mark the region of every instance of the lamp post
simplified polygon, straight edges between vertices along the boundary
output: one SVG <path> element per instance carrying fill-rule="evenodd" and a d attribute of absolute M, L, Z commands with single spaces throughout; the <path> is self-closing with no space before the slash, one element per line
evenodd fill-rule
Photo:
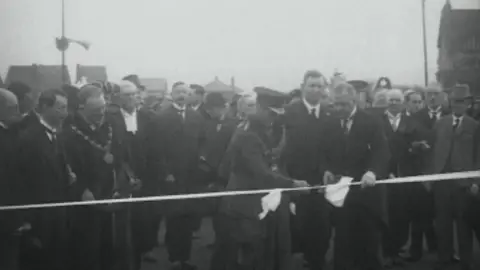
<path fill-rule="evenodd" d="M 426 0 L 421 0 L 422 2 L 422 15 L 423 43 L 424 64 L 424 79 L 425 87 L 426 85 L 427 87 L 429 78 L 428 77 L 428 54 L 427 45 L 426 26 L 426 15 L 425 8 Z"/>
<path fill-rule="evenodd" d="M 61 70 L 62 78 L 62 83 L 65 84 L 67 83 L 67 77 L 66 56 L 66 51 L 69 47 L 70 42 L 71 43 L 75 43 L 83 47 L 87 50 L 88 50 L 90 46 L 90 42 L 67 38 L 65 34 L 65 0 L 61 0 L 61 36 L 60 38 L 56 38 L 56 45 L 57 49 L 61 52 L 61 66 L 62 72 Z"/>

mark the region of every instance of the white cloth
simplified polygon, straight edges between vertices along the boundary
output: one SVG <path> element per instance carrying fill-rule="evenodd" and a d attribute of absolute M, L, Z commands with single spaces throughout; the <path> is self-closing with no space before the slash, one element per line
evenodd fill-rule
<path fill-rule="evenodd" d="M 132 132 L 134 134 L 136 133 L 138 128 L 137 119 L 137 112 L 135 111 L 131 112 L 133 113 L 128 113 L 128 112 L 122 109 L 121 108 L 121 112 L 125 121 L 126 129 L 128 132 Z"/>
<path fill-rule="evenodd" d="M 353 178 L 349 177 L 342 177 L 337 184 L 329 185 L 325 188 L 325 196 L 326 200 L 330 202 L 333 206 L 338 207 L 342 207 L 344 204 L 345 199 L 349 191 L 351 182 L 352 182 Z"/>
<path fill-rule="evenodd" d="M 315 109 L 315 117 L 318 118 L 319 118 L 320 112 L 320 103 L 316 104 L 317 105 L 312 105 L 309 103 L 304 99 L 303 98 L 303 102 L 307 109 L 309 114 L 311 114 L 313 109 L 314 111 Z"/>
<path fill-rule="evenodd" d="M 259 215 L 259 219 L 261 220 L 265 218 L 270 211 L 273 212 L 278 208 L 281 201 L 282 195 L 282 190 L 278 189 L 274 189 L 276 190 L 273 190 L 268 194 L 261 198 L 262 210 L 263 210 Z"/>

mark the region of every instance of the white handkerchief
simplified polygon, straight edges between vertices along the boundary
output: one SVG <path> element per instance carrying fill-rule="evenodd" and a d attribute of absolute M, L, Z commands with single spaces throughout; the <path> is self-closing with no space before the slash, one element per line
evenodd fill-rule
<path fill-rule="evenodd" d="M 325 197 L 333 206 L 338 207 L 342 207 L 344 203 L 346 197 L 349 191 L 351 182 L 352 182 L 353 178 L 349 177 L 342 177 L 339 181 L 338 183 L 332 185 L 328 185 L 325 190 Z"/>
<path fill-rule="evenodd" d="M 291 214 L 296 215 L 296 207 L 295 203 L 291 202 L 289 205 L 290 210 Z"/>
<path fill-rule="evenodd" d="M 282 192 L 283 191 L 279 189 L 275 189 L 261 199 L 262 209 L 263 211 L 259 214 L 259 218 L 260 220 L 265 218 L 269 211 L 275 212 L 278 207 L 281 201 Z"/>

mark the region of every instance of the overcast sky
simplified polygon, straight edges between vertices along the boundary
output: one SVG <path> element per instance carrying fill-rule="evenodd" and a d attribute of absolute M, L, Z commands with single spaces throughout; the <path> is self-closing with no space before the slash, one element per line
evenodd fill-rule
<path fill-rule="evenodd" d="M 388 75 L 394 83 L 423 83 L 423 62 L 421 16 L 421 0 L 197 0 L 66 0 L 66 34 L 71 38 L 89 40 L 93 45 L 88 52 L 77 46 L 71 46 L 67 54 L 67 62 L 73 75 L 75 64 L 93 65 L 107 65 L 109 77 L 115 80 L 129 73 L 136 73 L 144 77 L 165 77 L 171 82 L 181 80 L 191 83 L 207 83 L 217 76 L 228 84 L 233 74 L 239 87 L 246 89 L 261 85 L 287 91 L 298 86 L 305 70 L 315 68 L 330 76 L 335 68 L 345 73 L 349 79 L 374 78 Z M 59 64 L 62 59 L 54 44 L 54 38 L 61 34 L 61 0 L 0 0 L 0 74 L 4 78 L 9 65 L 50 64 Z M 437 54 L 436 44 L 441 9 L 446 0 L 427 0 L 426 9 L 430 78 L 434 79 Z M 470 6 L 480 8 L 480 0 L 451 0 L 454 7 Z"/>

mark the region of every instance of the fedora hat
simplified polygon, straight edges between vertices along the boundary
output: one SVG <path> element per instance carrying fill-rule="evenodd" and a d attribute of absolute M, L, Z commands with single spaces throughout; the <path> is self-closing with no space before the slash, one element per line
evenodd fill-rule
<path fill-rule="evenodd" d="M 438 93 L 443 92 L 442 87 L 442 85 L 440 83 L 436 82 L 432 83 L 431 83 L 426 86 L 424 91 L 427 92 L 434 92 Z"/>
<path fill-rule="evenodd" d="M 450 96 L 448 97 L 452 100 L 463 100 L 467 99 L 472 98 L 472 97 L 469 86 L 465 84 L 458 84 L 454 86 L 453 86 L 450 91 Z"/>

